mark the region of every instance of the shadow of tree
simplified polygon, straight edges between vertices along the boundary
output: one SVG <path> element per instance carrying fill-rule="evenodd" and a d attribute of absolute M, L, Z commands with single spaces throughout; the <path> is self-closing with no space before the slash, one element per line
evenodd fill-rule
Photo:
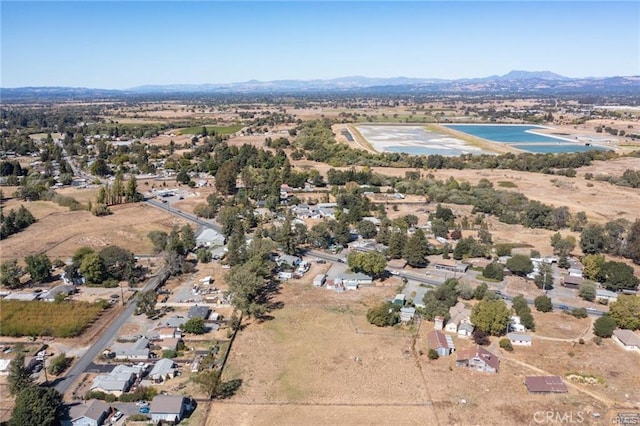
<path fill-rule="evenodd" d="M 242 385 L 243 381 L 242 379 L 234 379 L 227 381 L 221 381 L 218 385 L 216 391 L 215 399 L 225 399 L 233 397 L 237 392 Z"/>

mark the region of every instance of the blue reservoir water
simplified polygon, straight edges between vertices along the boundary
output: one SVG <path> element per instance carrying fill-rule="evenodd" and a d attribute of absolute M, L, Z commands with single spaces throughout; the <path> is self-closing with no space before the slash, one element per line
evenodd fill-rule
<path fill-rule="evenodd" d="M 542 129 L 542 127 L 533 125 L 445 125 L 445 127 L 494 142 L 509 144 L 515 148 L 528 152 L 535 153 L 558 153 L 581 152 L 592 150 L 608 150 L 604 147 L 594 146 L 587 146 L 578 142 L 572 143 L 565 139 L 528 132 Z"/>
<path fill-rule="evenodd" d="M 527 143 L 531 142 L 540 143 L 556 143 L 562 139 L 559 139 L 526 132 L 529 130 L 540 130 L 541 127 L 530 125 L 444 125 L 446 127 L 488 140 L 505 143 Z"/>

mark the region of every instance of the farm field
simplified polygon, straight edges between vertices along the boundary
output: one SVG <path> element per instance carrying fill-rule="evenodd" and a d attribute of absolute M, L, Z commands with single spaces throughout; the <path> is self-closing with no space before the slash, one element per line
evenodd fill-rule
<path fill-rule="evenodd" d="M 180 130 L 180 134 L 184 135 L 187 134 L 192 135 L 201 133 L 203 127 L 206 127 L 207 131 L 211 133 L 215 132 L 217 134 L 224 135 L 228 135 L 233 134 L 237 132 L 243 128 L 243 126 L 238 124 L 239 125 L 219 126 L 210 125 L 200 126 L 196 126 L 187 128 Z"/>
<path fill-rule="evenodd" d="M 228 400 L 213 402 L 207 425 L 243 424 L 260 425 L 294 425 L 303 417 L 308 424 L 341 424 L 356 425 L 393 423 L 401 425 L 422 424 L 449 424 L 466 425 L 489 424 L 536 424 L 533 417 L 538 410 L 587 413 L 588 424 L 607 424 L 608 403 L 613 399 L 637 403 L 640 397 L 632 392 L 627 399 L 621 397 L 621 390 L 638 383 L 640 376 L 632 371 L 633 357 L 609 342 L 599 347 L 590 342 L 575 350 L 575 359 L 570 356 L 571 342 L 563 342 L 554 347 L 557 342 L 535 339 L 533 348 L 517 348 L 510 355 L 498 348 L 495 340 L 490 349 L 502 359 L 499 375 L 482 374 L 455 367 L 453 356 L 430 362 L 426 355 L 426 335 L 433 325 L 427 322 L 421 324 L 413 344 L 414 329 L 403 330 L 373 327 L 365 319 L 366 307 L 394 292 L 392 288 L 372 288 L 341 294 L 288 282 L 276 298 L 284 307 L 272 313 L 274 319 L 261 323 L 251 323 L 236 338 L 224 375 L 224 380 L 243 379 L 243 384 L 237 394 Z M 588 387 L 583 385 L 570 386 L 569 394 L 553 396 L 529 394 L 523 384 L 523 377 L 546 371 L 564 375 L 580 367 L 583 354 L 598 352 L 598 368 L 607 372 L 607 386 Z M 586 323 L 575 320 L 558 335 L 577 337 L 583 332 Z M 543 318 L 542 330 L 548 330 L 548 321 L 557 320 L 560 313 Z M 458 349 L 470 346 L 471 341 L 455 338 Z M 617 376 L 612 373 L 618 369 L 618 358 L 628 363 Z M 599 420 L 590 416 L 595 412 L 603 414 Z M 583 387 L 595 396 L 580 391 Z"/>
<path fill-rule="evenodd" d="M 6 336 L 38 336 L 71 337 L 77 336 L 89 325 L 93 322 L 104 309 L 100 303 L 76 302 L 67 302 L 57 303 L 13 301 L 0 301 L 0 320 L 2 327 L 0 334 Z"/>

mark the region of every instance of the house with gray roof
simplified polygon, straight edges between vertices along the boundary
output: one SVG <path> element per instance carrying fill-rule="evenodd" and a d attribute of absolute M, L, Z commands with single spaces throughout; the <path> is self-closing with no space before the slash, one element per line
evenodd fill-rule
<path fill-rule="evenodd" d="M 613 340 L 621 346 L 626 350 L 640 352 L 640 336 L 632 331 L 625 329 L 616 329 L 613 333 Z"/>
<path fill-rule="evenodd" d="M 225 237 L 214 230 L 209 228 L 205 228 L 197 235 L 196 240 L 196 247 L 206 247 L 223 246 L 225 242 Z"/>
<path fill-rule="evenodd" d="M 464 350 L 457 351 L 456 362 L 456 366 L 471 368 L 477 371 L 493 373 L 497 373 L 499 368 L 500 361 L 498 357 L 480 345 Z"/>
<path fill-rule="evenodd" d="M 116 359 L 143 360 L 148 359 L 150 351 L 149 348 L 149 340 L 145 337 L 140 337 L 137 341 L 131 344 L 125 345 L 117 344 L 113 349 L 112 347 Z"/>
<path fill-rule="evenodd" d="M 338 281 L 348 290 L 356 290 L 359 286 L 364 285 L 373 285 L 373 279 L 372 277 L 362 273 L 346 273 L 337 278 L 333 281 Z"/>
<path fill-rule="evenodd" d="M 210 314 L 211 310 L 209 307 L 200 305 L 195 305 L 190 308 L 187 315 L 188 319 L 199 318 L 197 317 L 204 319 L 202 320 L 207 320 Z"/>
<path fill-rule="evenodd" d="M 56 296 L 59 294 L 64 294 L 65 297 L 71 294 L 76 293 L 77 289 L 74 285 L 70 284 L 62 284 L 57 286 L 44 293 L 40 297 L 40 299 L 46 301 L 51 302 L 55 301 Z"/>
<path fill-rule="evenodd" d="M 156 362 L 149 375 L 152 380 L 156 382 L 162 382 L 169 379 L 175 377 L 176 373 L 175 363 L 172 359 L 166 358 L 162 358 Z"/>
<path fill-rule="evenodd" d="M 71 418 L 71 422 L 63 422 L 75 426 L 99 426 L 103 425 L 104 421 L 108 416 L 111 409 L 107 403 L 101 400 L 94 399 L 85 404 L 80 404 L 70 407 L 69 414 Z"/>
<path fill-rule="evenodd" d="M 151 402 L 150 407 L 150 413 L 152 422 L 156 424 L 160 422 L 170 422 L 173 424 L 179 423 L 184 417 L 185 413 L 187 410 L 187 402 L 185 397 L 181 395 L 156 395 Z"/>
<path fill-rule="evenodd" d="M 521 333 L 508 333 L 507 336 L 512 345 L 523 346 L 531 346 L 532 344 L 532 336 L 530 335 L 525 334 Z"/>

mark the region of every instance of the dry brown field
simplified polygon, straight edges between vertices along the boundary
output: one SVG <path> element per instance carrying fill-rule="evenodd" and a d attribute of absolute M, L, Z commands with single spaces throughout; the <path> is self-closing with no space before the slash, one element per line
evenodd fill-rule
<path fill-rule="evenodd" d="M 607 416 L 614 412 L 606 404 L 612 400 L 638 403 L 640 396 L 636 390 L 640 374 L 632 368 L 637 362 L 637 355 L 626 353 L 608 340 L 600 348 L 589 342 L 574 348 L 571 343 L 535 339 L 532 348 L 519 348 L 507 355 L 493 343 L 490 349 L 503 358 L 499 375 L 482 374 L 455 367 L 452 357 L 431 361 L 426 356 L 426 333 L 433 327 L 428 321 L 421 325 L 414 341 L 415 327 L 405 329 L 377 328 L 368 324 L 365 317 L 366 308 L 394 292 L 393 287 L 364 289 L 344 294 L 336 294 L 323 288 L 314 290 L 309 284 L 290 282 L 283 285 L 277 299 L 283 303 L 283 308 L 272 313 L 274 319 L 261 323 L 251 322 L 236 338 L 224 375 L 225 380 L 242 379 L 244 384 L 232 399 L 213 402 L 207 421 L 207 425 L 262 425 L 327 424 L 354 425 L 384 424 L 473 425 L 487 424 L 504 425 L 537 424 L 534 417 L 536 411 L 581 412 L 586 418 L 586 424 L 610 424 Z M 606 385 L 571 385 L 566 395 L 530 395 L 523 384 L 523 376 L 548 372 L 561 375 L 591 369 L 605 375 Z M 541 317 L 535 313 L 542 331 L 551 333 L 551 338 L 577 339 L 585 330 L 588 320 L 577 320 L 554 313 Z M 455 338 L 458 349 L 469 346 L 471 342 Z M 552 323 L 562 321 L 560 331 L 554 330 Z M 601 419 L 590 417 L 593 412 L 602 413 Z"/>
<path fill-rule="evenodd" d="M 43 201 L 24 203 L 38 220 L 25 230 L 11 236 L 0 243 L 0 259 L 5 260 L 15 258 L 21 259 L 29 255 L 45 253 L 52 259 L 58 258 L 63 260 L 72 255 L 79 247 L 86 246 L 98 249 L 110 245 L 117 245 L 138 254 L 147 254 L 152 252 L 152 245 L 147 236 L 148 232 L 155 230 L 169 231 L 175 225 L 180 226 L 183 222 L 161 210 L 142 203 L 115 206 L 111 207 L 113 214 L 105 217 L 97 217 L 86 211 L 78 211 L 72 212 L 51 202 Z M 18 207 L 21 203 L 17 200 L 10 200 L 7 204 L 7 208 Z"/>

